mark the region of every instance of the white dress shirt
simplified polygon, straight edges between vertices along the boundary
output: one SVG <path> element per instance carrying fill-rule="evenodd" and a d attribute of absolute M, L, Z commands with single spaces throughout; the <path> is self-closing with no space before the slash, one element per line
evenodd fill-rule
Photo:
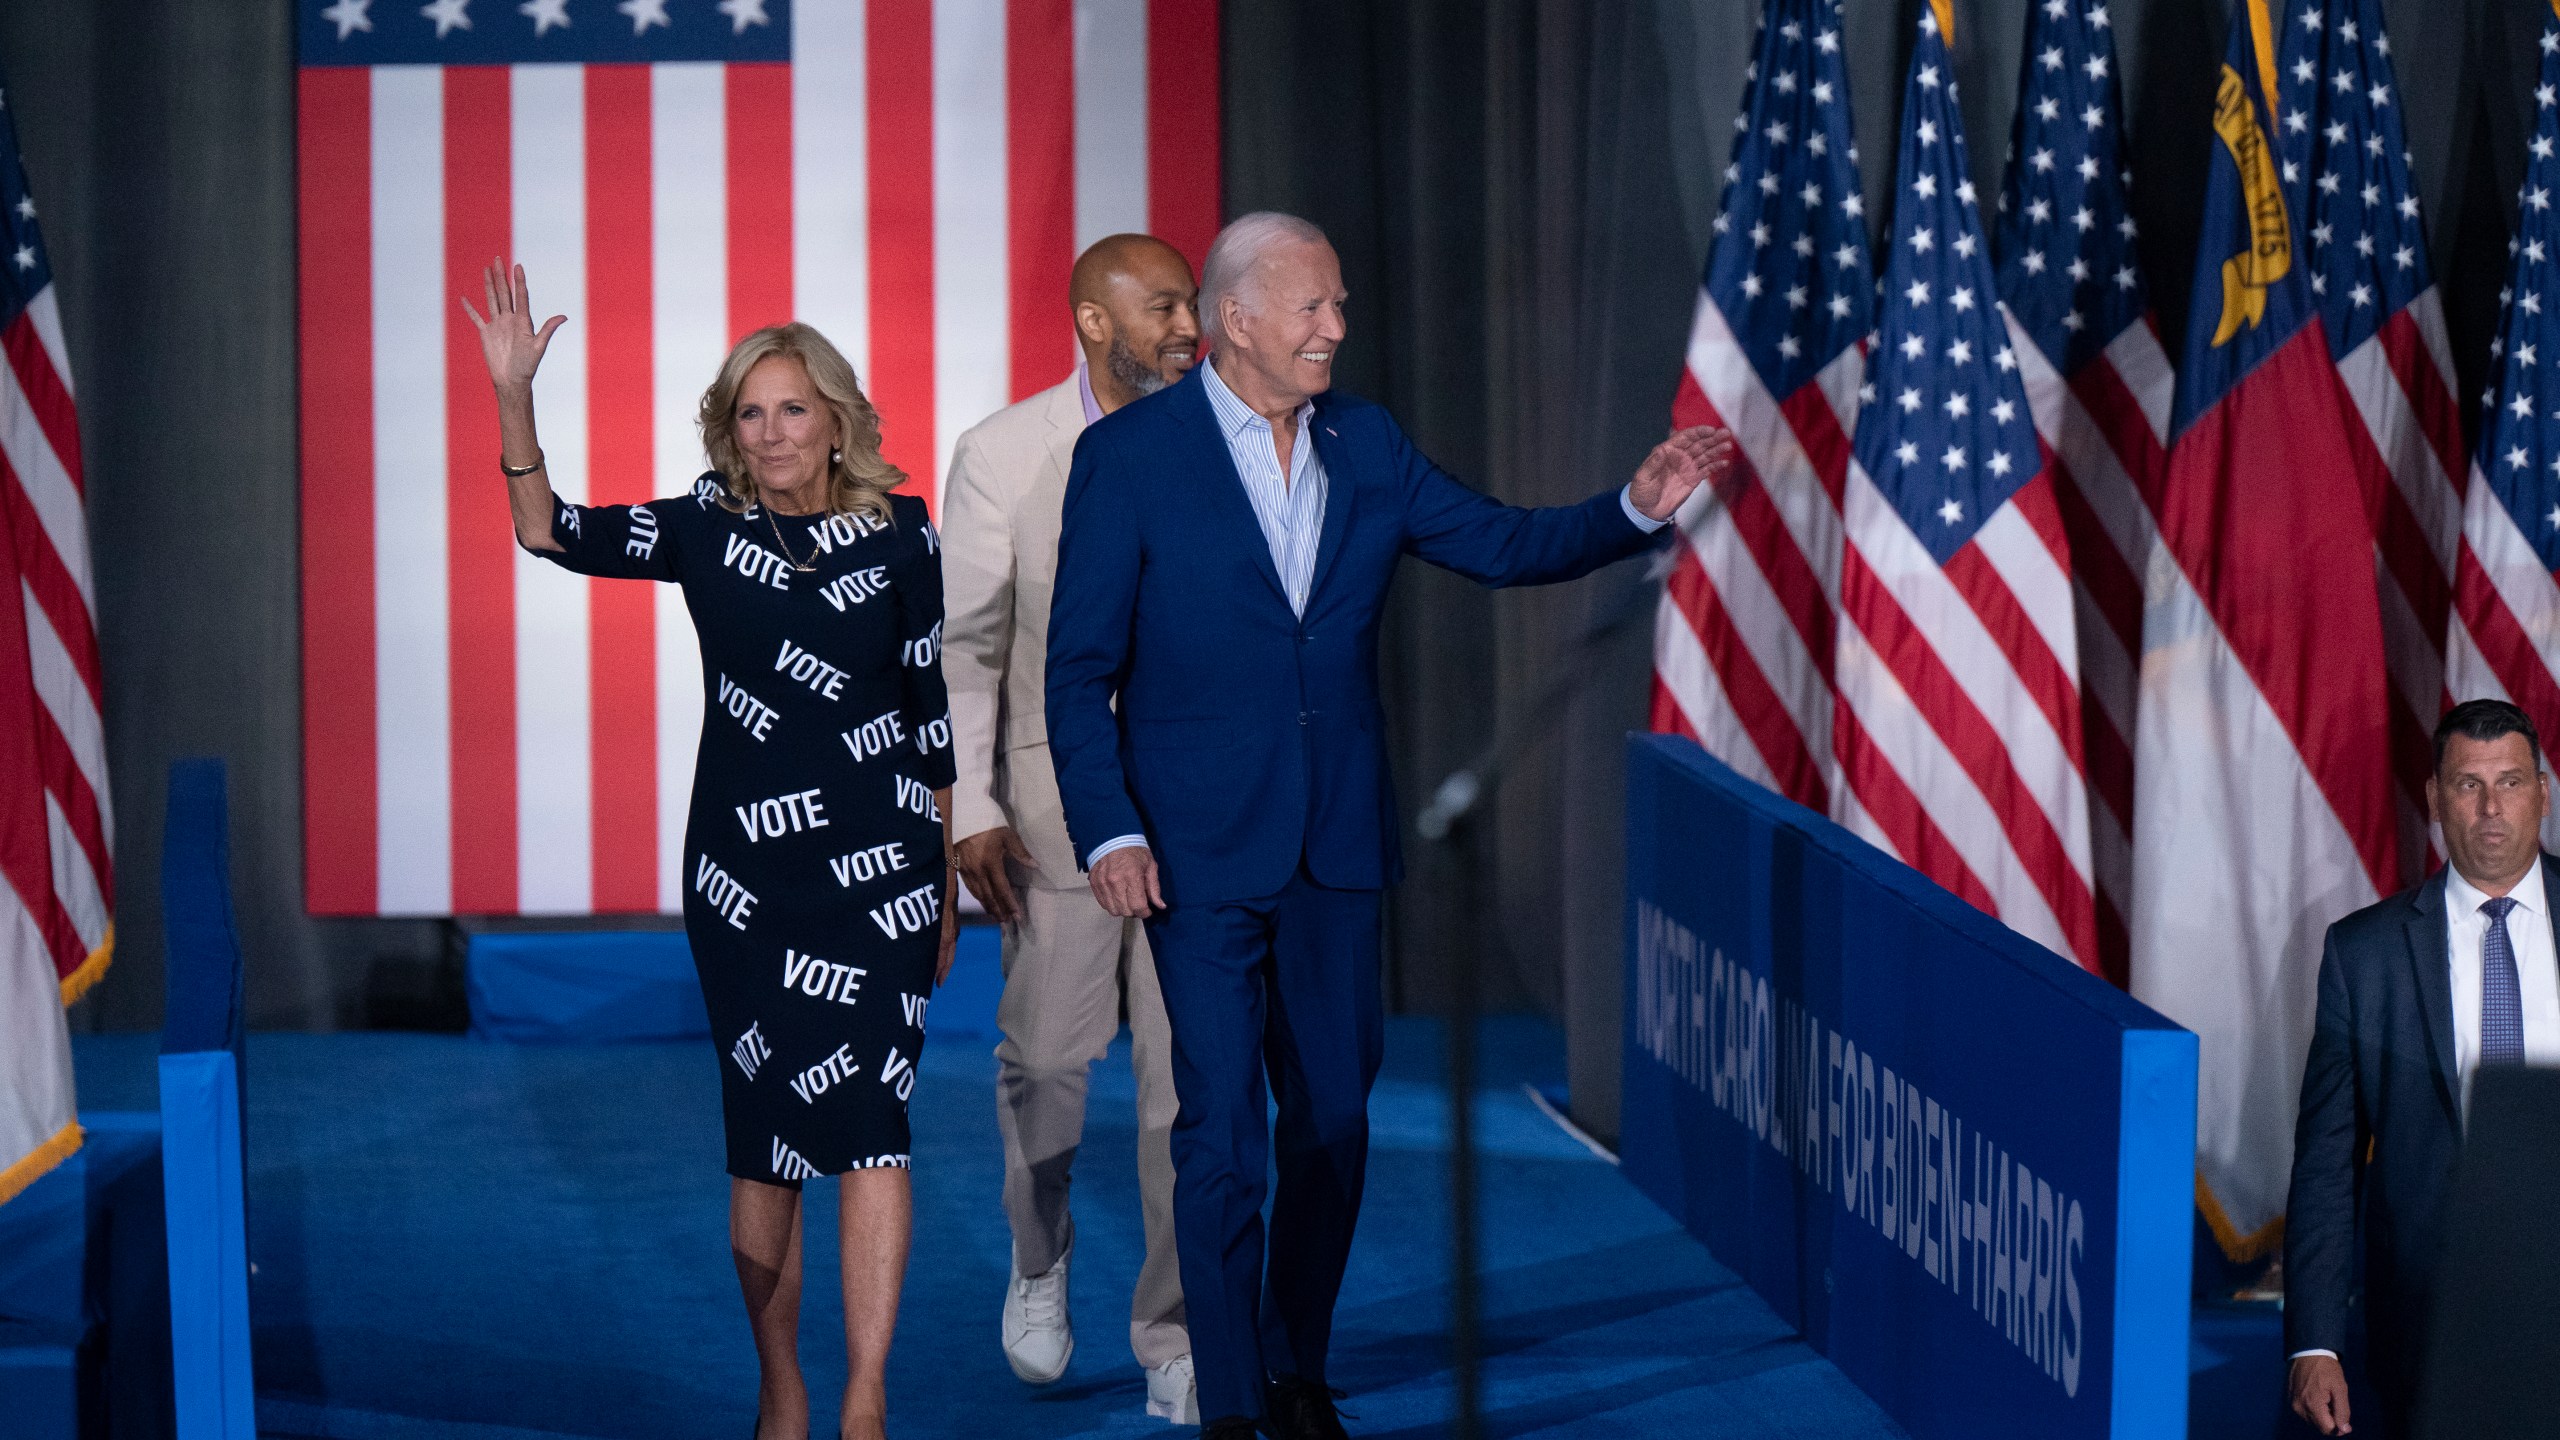
<path fill-rule="evenodd" d="M 2560 1065 L 2560 955 L 2556 955 L 2549 899 L 2538 859 L 2508 895 L 2517 902 L 2505 920 L 2518 977 L 2526 1063 L 2541 1066 Z M 2448 866 L 2446 892 L 2450 989 L 2457 1077 L 2464 1113 L 2481 1048 L 2484 941 L 2489 918 L 2479 908 L 2489 897 Z"/>
<path fill-rule="evenodd" d="M 2519 983 L 2526 1063 L 2539 1066 L 2560 1065 L 2560 951 L 2556 951 L 2549 899 L 2538 858 L 2508 894 L 2518 904 L 2507 913 L 2506 925 Z M 2448 865 L 2445 892 L 2449 975 L 2458 1097 L 2466 1118 L 2471 1084 L 2479 1063 L 2484 975 L 2484 945 L 2489 918 L 2480 908 L 2490 897 Z M 2336 1354 L 2327 1349 L 2307 1349 L 2289 1357 Z"/>
<path fill-rule="evenodd" d="M 1299 406 L 1287 475 L 1282 474 L 1271 423 L 1235 394 L 1219 375 L 1214 356 L 1199 366 L 1208 399 L 1295 615 L 1304 618 L 1320 541 L 1330 480 L 1309 434 L 1315 407 L 1311 399 Z M 1622 511 L 1639 532 L 1651 534 L 1670 522 L 1646 517 L 1632 502 L 1631 485 L 1620 492 Z M 1143 834 L 1126 834 L 1101 842 L 1086 856 L 1087 869 L 1114 850 L 1146 845 Z"/>

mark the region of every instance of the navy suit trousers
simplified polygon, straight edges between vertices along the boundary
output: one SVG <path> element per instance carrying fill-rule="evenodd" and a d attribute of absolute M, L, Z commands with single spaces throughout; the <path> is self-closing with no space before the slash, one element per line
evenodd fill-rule
<path fill-rule="evenodd" d="M 1172 1034 L 1172 1070 L 1180 1105 L 1171 1138 L 1177 1247 L 1202 1419 L 1261 1416 L 1267 1372 L 1323 1382 L 1333 1316 L 1360 1206 L 1369 1138 L 1367 1102 L 1384 1051 L 1380 982 L 1381 891 L 1320 887 L 1302 865 L 1281 892 L 1257 899 L 1172 907 L 1146 925 Z M 1277 1180 L 1267 1232 L 1262 1215 L 1276 1140 Z"/>

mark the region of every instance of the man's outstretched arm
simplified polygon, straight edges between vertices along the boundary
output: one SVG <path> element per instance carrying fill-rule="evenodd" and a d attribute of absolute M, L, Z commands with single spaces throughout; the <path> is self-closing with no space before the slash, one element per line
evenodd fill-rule
<path fill-rule="evenodd" d="M 1733 447 L 1729 433 L 1709 426 L 1677 431 L 1651 452 L 1626 486 L 1575 505 L 1541 508 L 1506 506 L 1464 485 L 1424 457 L 1391 421 L 1385 421 L 1406 498 L 1407 549 L 1422 559 L 1493 586 L 1549 583 L 1573 578 L 1651 546 L 1660 530 L 1699 487 L 1719 484 L 1732 468 Z"/>

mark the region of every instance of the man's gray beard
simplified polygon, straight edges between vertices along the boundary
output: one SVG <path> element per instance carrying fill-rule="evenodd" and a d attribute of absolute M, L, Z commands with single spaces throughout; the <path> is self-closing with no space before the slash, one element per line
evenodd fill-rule
<path fill-rule="evenodd" d="M 1145 364 L 1115 334 L 1106 356 L 1106 370 L 1116 381 L 1141 395 L 1153 394 L 1165 388 L 1168 383 L 1158 370 Z"/>

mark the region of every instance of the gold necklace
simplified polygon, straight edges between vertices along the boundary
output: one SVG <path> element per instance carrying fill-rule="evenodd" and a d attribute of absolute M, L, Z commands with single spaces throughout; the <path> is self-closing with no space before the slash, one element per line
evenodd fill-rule
<path fill-rule="evenodd" d="M 810 563 L 801 563 L 792 553 L 788 544 L 784 541 L 774 509 L 768 504 L 764 508 L 778 545 L 787 561 L 797 573 L 812 573 L 816 570 L 815 561 L 818 553 L 814 547 Z"/>

